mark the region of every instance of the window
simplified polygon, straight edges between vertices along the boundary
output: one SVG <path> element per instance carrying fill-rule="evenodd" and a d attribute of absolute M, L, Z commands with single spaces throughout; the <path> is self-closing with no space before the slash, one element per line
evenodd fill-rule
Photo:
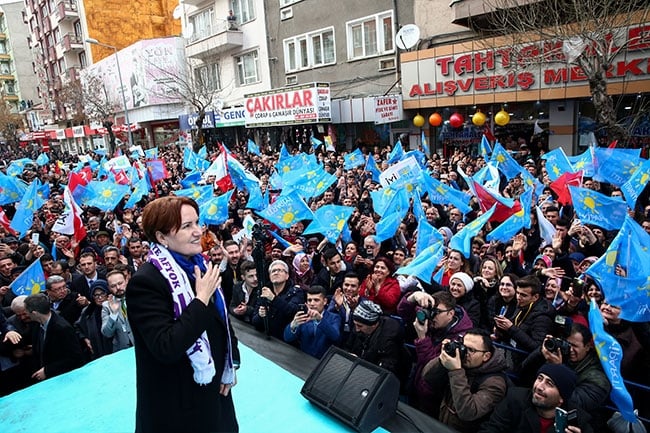
<path fill-rule="evenodd" d="M 87 62 L 86 54 L 85 52 L 81 52 L 79 55 L 79 60 L 80 66 L 82 69 L 87 67 L 88 63 Z"/>
<path fill-rule="evenodd" d="M 197 89 L 202 93 L 212 92 L 220 89 L 220 81 L 219 66 L 216 62 L 211 64 L 204 65 L 194 68 L 194 75 Z"/>
<path fill-rule="evenodd" d="M 253 20 L 256 18 L 255 13 L 255 7 L 254 0 L 231 0 L 231 8 L 237 20 L 237 23 L 242 24 Z"/>
<path fill-rule="evenodd" d="M 348 50 L 348 57 L 350 60 L 379 55 L 383 55 L 394 51 L 393 31 L 393 11 L 388 11 L 379 14 L 348 22 L 347 25 Z"/>
<path fill-rule="evenodd" d="M 74 24 L 74 32 L 76 36 L 82 36 L 83 33 L 82 30 L 81 22 L 80 21 L 76 21 Z"/>
<path fill-rule="evenodd" d="M 257 50 L 242 55 L 235 58 L 237 69 L 238 85 L 247 85 L 261 81 L 260 80 L 258 52 Z"/>
<path fill-rule="evenodd" d="M 191 42 L 200 40 L 210 36 L 213 34 L 214 16 L 214 8 L 208 8 L 201 11 L 196 14 L 189 17 L 189 22 L 193 27 L 194 31 L 190 39 Z"/>
<path fill-rule="evenodd" d="M 332 27 L 305 34 L 296 36 L 284 41 L 285 55 L 285 70 L 288 72 L 332 64 L 336 64 L 334 37 L 334 31 Z"/>

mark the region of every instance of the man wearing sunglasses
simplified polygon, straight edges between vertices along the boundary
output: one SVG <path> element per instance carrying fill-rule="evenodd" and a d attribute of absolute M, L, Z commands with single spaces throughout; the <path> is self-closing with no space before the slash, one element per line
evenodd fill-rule
<path fill-rule="evenodd" d="M 442 398 L 437 419 L 461 433 L 477 431 L 481 423 L 488 418 L 500 400 L 506 396 L 507 382 L 505 372 L 507 365 L 503 350 L 495 348 L 487 331 L 477 328 L 468 331 L 463 338 L 455 341 L 447 339 L 443 340 L 443 349 L 440 356 L 430 361 L 424 368 L 423 376 L 432 389 L 443 390 L 440 394 Z"/>

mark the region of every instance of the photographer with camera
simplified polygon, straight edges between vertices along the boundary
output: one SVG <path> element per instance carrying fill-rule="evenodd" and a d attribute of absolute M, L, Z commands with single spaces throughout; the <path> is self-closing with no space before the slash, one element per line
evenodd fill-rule
<path fill-rule="evenodd" d="M 330 346 L 339 342 L 341 334 L 341 318 L 333 305 L 327 307 L 328 303 L 326 290 L 323 286 L 313 285 L 307 290 L 306 299 L 306 304 L 301 304 L 293 319 L 286 327 L 284 331 L 284 340 L 288 343 L 298 342 L 302 351 L 316 358 L 320 359 Z"/>
<path fill-rule="evenodd" d="M 453 341 L 447 339 L 443 341 L 443 349 L 440 355 L 425 366 L 423 376 L 432 389 L 442 390 L 442 400 L 438 420 L 462 433 L 473 433 L 480 427 L 481 423 L 487 419 L 500 400 L 506 395 L 507 383 L 505 372 L 507 368 L 505 356 L 502 349 L 495 348 L 487 331 L 479 328 L 475 328 L 468 331 L 461 340 Z"/>
<path fill-rule="evenodd" d="M 417 291 L 404 296 L 397 307 L 398 314 L 408 323 L 412 323 L 417 337 L 414 341 L 416 356 L 416 366 L 412 390 L 409 396 L 409 404 L 428 414 L 434 414 L 437 409 L 433 399 L 434 391 L 425 380 L 422 373 L 425 365 L 430 361 L 440 355 L 442 348 L 442 342 L 446 339 L 453 340 L 457 339 L 473 327 L 472 322 L 463 308 L 456 305 L 456 301 L 449 292 L 443 291 L 437 292 L 432 295 L 422 291 Z"/>
<path fill-rule="evenodd" d="M 557 364 L 545 364 L 538 370 L 532 389 L 521 387 L 510 387 L 506 396 L 496 407 L 489 420 L 483 423 L 480 428 L 479 433 L 529 433 L 533 432 L 548 433 L 590 433 L 594 431 L 588 423 L 590 416 L 583 409 L 566 410 L 567 403 L 574 391 L 577 378 L 575 373 L 565 365 Z"/>
<path fill-rule="evenodd" d="M 276 260 L 271 263 L 269 267 L 269 278 L 271 283 L 271 287 L 263 286 L 255 307 L 255 312 L 253 316 L 252 323 L 257 329 L 279 339 L 283 339 L 284 331 L 285 327 L 292 321 L 301 304 L 305 302 L 305 292 L 298 286 L 294 286 L 289 279 L 289 269 L 287 264 L 281 260 Z"/>

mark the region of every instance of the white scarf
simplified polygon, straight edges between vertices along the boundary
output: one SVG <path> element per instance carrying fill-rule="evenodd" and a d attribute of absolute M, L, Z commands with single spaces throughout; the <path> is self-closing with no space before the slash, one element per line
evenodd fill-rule
<path fill-rule="evenodd" d="M 162 274 L 170 285 L 170 290 L 174 304 L 174 312 L 175 318 L 179 318 L 183 310 L 195 297 L 190 284 L 188 277 L 183 269 L 179 266 L 166 248 L 158 243 L 152 243 L 150 250 L 149 260 Z M 211 382 L 216 373 L 213 360 L 211 356 L 210 343 L 205 330 L 192 346 L 185 351 L 191 362 L 192 367 L 194 371 L 193 377 L 195 382 L 201 385 L 207 385 Z"/>

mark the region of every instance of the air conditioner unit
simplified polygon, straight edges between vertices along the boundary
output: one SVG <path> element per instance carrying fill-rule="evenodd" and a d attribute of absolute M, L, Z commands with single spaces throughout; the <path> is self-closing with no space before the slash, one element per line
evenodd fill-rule
<path fill-rule="evenodd" d="M 391 70 L 396 68 L 396 61 L 394 57 L 389 58 L 381 59 L 379 61 L 379 70 L 382 71 L 387 70 Z"/>
<path fill-rule="evenodd" d="M 298 77 L 295 75 L 291 75 L 293 76 L 286 76 L 286 86 L 298 84 Z"/>
<path fill-rule="evenodd" d="M 281 9 L 280 12 L 280 19 L 282 20 L 286 20 L 292 18 L 293 18 L 293 11 L 292 7 L 286 7 L 288 8 Z"/>

